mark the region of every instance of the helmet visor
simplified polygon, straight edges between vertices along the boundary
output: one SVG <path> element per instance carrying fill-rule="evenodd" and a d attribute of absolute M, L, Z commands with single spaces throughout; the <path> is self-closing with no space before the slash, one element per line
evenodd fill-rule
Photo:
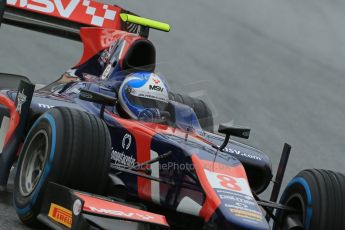
<path fill-rule="evenodd" d="M 165 111 L 167 110 L 168 102 L 165 98 L 161 97 L 160 98 L 158 94 L 151 94 L 147 92 L 138 90 L 139 89 L 134 89 L 130 87 L 127 87 L 126 91 L 126 95 L 130 103 L 139 107 L 148 108 L 156 108 L 160 110 L 161 111 Z"/>

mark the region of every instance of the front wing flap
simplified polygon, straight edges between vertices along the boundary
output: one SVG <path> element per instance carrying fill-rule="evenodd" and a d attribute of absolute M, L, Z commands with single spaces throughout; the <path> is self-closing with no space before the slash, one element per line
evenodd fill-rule
<path fill-rule="evenodd" d="M 108 198 L 94 195 L 70 189 L 66 187 L 50 182 L 45 190 L 40 214 L 38 215 L 38 219 L 47 226 L 53 229 L 92 230 L 97 229 L 134 229 L 149 229 L 150 226 L 158 226 L 163 229 L 169 229 L 169 226 L 164 216 L 141 210 L 136 207 L 130 206 L 124 203 L 116 202 Z"/>

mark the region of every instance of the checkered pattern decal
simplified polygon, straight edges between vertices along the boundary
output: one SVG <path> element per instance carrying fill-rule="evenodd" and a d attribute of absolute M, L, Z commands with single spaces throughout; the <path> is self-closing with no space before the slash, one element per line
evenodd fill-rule
<path fill-rule="evenodd" d="M 115 19 L 116 15 L 116 11 L 109 9 L 109 6 L 107 5 L 103 5 L 103 7 L 104 11 L 105 11 L 103 16 L 101 16 L 98 14 L 97 13 L 97 8 L 91 6 L 91 1 L 87 0 L 84 0 L 82 5 L 87 7 L 86 11 L 86 15 L 87 14 L 92 16 L 91 24 L 98 26 L 103 26 L 105 18 L 106 19 L 111 20 L 111 21 Z"/>

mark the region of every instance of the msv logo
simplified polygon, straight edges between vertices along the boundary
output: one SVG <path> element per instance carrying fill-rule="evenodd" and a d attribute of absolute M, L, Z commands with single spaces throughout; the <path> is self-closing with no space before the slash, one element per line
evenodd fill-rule
<path fill-rule="evenodd" d="M 154 85 L 149 85 L 149 89 L 152 90 L 156 91 L 163 92 L 164 88 L 160 86 Z"/>
<path fill-rule="evenodd" d="M 91 206 L 90 209 L 91 211 L 96 212 L 102 214 L 106 214 L 114 216 L 118 216 L 123 217 L 132 218 L 146 220 L 150 220 L 155 218 L 149 215 L 145 215 L 138 213 L 131 212 L 127 212 L 119 210 L 103 209 L 104 208 L 99 209 Z"/>
<path fill-rule="evenodd" d="M 57 17 L 67 18 L 71 20 L 93 25 L 99 26 L 103 26 L 105 19 L 112 21 L 114 20 L 116 15 L 116 11 L 111 9 L 110 10 L 111 6 L 103 4 L 96 2 L 92 2 L 88 0 L 7 0 L 7 4 L 10 5 L 15 6 L 19 8 L 26 9 L 46 14 Z"/>

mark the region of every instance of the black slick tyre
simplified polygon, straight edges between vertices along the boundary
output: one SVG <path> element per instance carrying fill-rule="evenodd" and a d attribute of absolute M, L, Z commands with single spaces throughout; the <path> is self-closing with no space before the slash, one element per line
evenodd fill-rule
<path fill-rule="evenodd" d="M 327 170 L 311 169 L 302 171 L 290 181 L 281 198 L 280 203 L 291 207 L 297 210 L 297 212 L 293 212 L 281 211 L 277 212 L 277 216 L 281 224 L 275 223 L 273 229 L 277 230 L 292 229 L 299 229 L 312 230 L 316 229 L 321 230 L 326 230 L 330 229 L 335 230 L 345 230 L 345 220 L 344 216 L 345 212 L 345 176 L 339 173 Z M 300 222 L 301 226 L 293 227 L 287 223 L 293 221 Z"/>
<path fill-rule="evenodd" d="M 105 123 L 97 117 L 85 112 L 68 108 L 61 107 L 51 109 L 39 117 L 30 130 L 26 138 L 18 163 L 18 167 L 14 185 L 14 202 L 17 214 L 24 223 L 31 226 L 35 226 L 39 223 L 36 218 L 39 212 L 45 186 L 48 181 L 54 182 L 71 188 L 80 190 L 91 193 L 102 194 L 106 189 L 108 177 L 111 148 L 111 141 L 109 131 Z"/>

